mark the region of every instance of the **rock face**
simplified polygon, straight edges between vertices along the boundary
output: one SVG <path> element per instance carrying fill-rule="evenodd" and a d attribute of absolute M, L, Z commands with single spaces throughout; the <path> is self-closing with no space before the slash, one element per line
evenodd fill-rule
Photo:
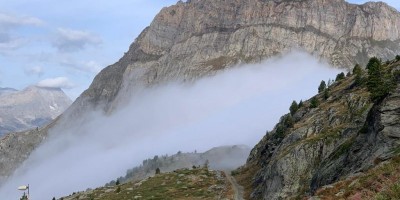
<path fill-rule="evenodd" d="M 64 115 L 75 115 L 76 120 L 86 111 L 96 107 L 110 113 L 116 106 L 128 100 L 135 91 L 143 87 L 149 87 L 171 81 L 191 81 L 203 76 L 211 75 L 217 71 L 230 67 L 236 64 L 258 62 L 263 59 L 295 49 L 301 49 L 330 62 L 335 66 L 350 68 L 356 63 L 365 63 L 368 57 L 377 56 L 384 59 L 391 58 L 400 53 L 400 14 L 394 9 L 383 3 L 368 3 L 361 5 L 348 4 L 343 0 L 233 0 L 229 1 L 221 0 L 192 0 L 184 3 L 180 1 L 175 5 L 161 10 L 149 27 L 147 27 L 131 45 L 127 53 L 116 63 L 102 70 L 95 78 L 91 85 L 73 104 Z M 29 154 L 30 152 L 17 151 L 9 155 Z M 39 132 L 38 138 L 44 137 L 48 132 Z M 0 172 L 2 165 L 10 165 L 0 161 Z M 14 162 L 13 169 L 18 166 L 19 162 Z M 26 145 L 22 142 L 16 145 Z"/>
<path fill-rule="evenodd" d="M 185 3 L 181 2 L 173 6 L 161 10 L 149 27 L 145 29 L 130 47 L 128 52 L 116 63 L 101 71 L 88 89 L 77 100 L 71 108 L 100 106 L 106 110 L 112 109 L 116 104 L 129 98 L 130 94 L 138 88 L 162 83 L 173 80 L 188 81 L 207 75 L 239 63 L 257 62 L 262 59 L 295 49 L 301 49 L 328 61 L 337 67 L 351 68 L 356 63 L 365 64 L 369 57 L 375 56 L 385 59 L 392 59 L 395 55 L 400 54 L 400 14 L 393 8 L 383 3 L 368 3 L 361 5 L 350 4 L 342 0 L 304 0 L 298 1 L 276 0 L 235 0 L 231 1 L 217 0 L 193 0 Z"/>
<path fill-rule="evenodd" d="M 319 188 L 364 171 L 396 155 L 400 146 L 399 126 L 400 118 L 400 78 L 397 79 L 397 89 L 391 94 L 379 102 L 370 102 L 369 94 L 365 87 L 354 87 L 354 77 L 350 77 L 335 83 L 330 87 L 331 95 L 326 101 L 321 93 L 315 97 L 322 103 L 316 108 L 311 108 L 308 101 L 293 115 L 285 115 L 272 131 L 268 133 L 255 147 L 252 151 L 245 167 L 259 169 L 257 173 L 252 175 L 251 199 L 285 199 L 300 198 L 311 195 Z M 400 66 L 399 62 L 395 65 Z"/>
<path fill-rule="evenodd" d="M 72 101 L 65 94 L 61 89 L 35 87 L 37 86 L 32 86 L 18 92 L 14 90 L 2 90 L 6 92 L 0 94 L 0 136 L 6 133 L 21 131 L 43 126 L 49 123 L 58 116 L 71 105 Z"/>

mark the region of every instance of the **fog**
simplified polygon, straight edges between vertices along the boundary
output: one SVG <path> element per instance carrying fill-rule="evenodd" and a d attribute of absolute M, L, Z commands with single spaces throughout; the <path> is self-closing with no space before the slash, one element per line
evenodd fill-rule
<path fill-rule="evenodd" d="M 316 94 L 318 86 L 321 80 L 332 79 L 339 71 L 311 56 L 300 52 L 291 52 L 284 56 L 273 58 L 260 63 L 233 67 L 214 76 L 201 79 L 192 84 L 172 83 L 159 87 L 141 91 L 134 96 L 131 104 L 120 108 L 110 116 L 104 116 L 99 112 L 94 111 L 80 118 L 88 122 L 81 126 L 64 129 L 55 127 L 50 132 L 50 138 L 32 153 L 30 157 L 0 189 L 0 199 L 17 199 L 21 196 L 21 192 L 16 190 L 19 185 L 30 184 L 31 200 L 44 200 L 63 196 L 79 191 L 104 185 L 107 182 L 125 174 L 126 170 L 140 164 L 142 160 L 156 155 L 173 154 L 178 151 L 191 152 L 195 150 L 202 152 L 216 146 L 241 144 L 253 146 L 277 123 L 281 115 L 287 113 L 292 100 L 307 99 Z"/>

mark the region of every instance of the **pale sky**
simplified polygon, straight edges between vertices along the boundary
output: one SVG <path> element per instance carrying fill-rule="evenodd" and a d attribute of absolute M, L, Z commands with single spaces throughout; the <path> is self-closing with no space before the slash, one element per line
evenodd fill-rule
<path fill-rule="evenodd" d="M 113 1 L 75 0 L 64 1 L 44 0 L 0 0 L 0 87 L 12 87 L 20 90 L 30 85 L 44 85 L 60 87 L 74 100 L 82 92 L 88 88 L 94 77 L 101 69 L 117 61 L 123 54 L 138 35 L 152 20 L 162 7 L 175 4 L 178 0 L 117 0 Z M 400 0 L 385 0 L 388 4 L 400 10 Z M 364 0 L 351 0 L 352 3 L 364 3 Z"/>

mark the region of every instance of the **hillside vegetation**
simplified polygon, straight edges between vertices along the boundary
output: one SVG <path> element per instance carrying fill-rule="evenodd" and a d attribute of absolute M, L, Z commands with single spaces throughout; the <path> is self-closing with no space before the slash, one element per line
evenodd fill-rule
<path fill-rule="evenodd" d="M 233 172 L 239 182 L 245 187 L 247 199 L 302 199 L 320 193 L 325 199 L 338 199 L 342 193 L 346 193 L 347 197 L 351 194 L 361 195 L 361 199 L 375 197 L 374 194 L 368 194 L 353 192 L 348 190 L 338 191 L 324 190 L 320 192 L 321 187 L 367 172 L 382 162 L 397 163 L 391 159 L 396 157 L 399 153 L 400 135 L 400 97 L 399 84 L 400 56 L 392 61 L 383 62 L 376 58 L 371 58 L 365 70 L 358 65 L 354 68 L 353 72 L 346 75 L 342 73 L 337 76 L 334 82 L 328 80 L 328 84 L 321 82 L 317 95 L 306 101 L 298 103 L 294 101 L 290 108 L 290 113 L 283 116 L 273 130 L 268 132 L 252 151 L 245 166 Z M 387 182 L 389 185 L 396 184 L 392 187 L 381 186 L 387 188 L 373 191 L 379 193 L 392 190 L 396 191 L 397 176 L 393 176 L 395 180 Z M 385 167 L 389 174 L 396 174 L 395 167 Z M 377 194 L 376 198 L 384 198 L 386 194 Z"/>
<path fill-rule="evenodd" d="M 207 200 L 216 199 L 233 199 L 233 192 L 229 182 L 226 179 L 224 172 L 210 170 L 206 168 L 199 168 L 195 169 L 182 169 L 172 172 L 157 174 L 141 181 L 129 182 L 112 186 L 103 187 L 92 190 L 88 190 L 84 192 L 78 192 L 66 197 L 59 198 L 63 200 L 73 200 L 77 199 L 82 200 L 132 200 L 136 199 L 147 200 L 171 200 L 178 199 L 182 200 L 203 199 Z"/>

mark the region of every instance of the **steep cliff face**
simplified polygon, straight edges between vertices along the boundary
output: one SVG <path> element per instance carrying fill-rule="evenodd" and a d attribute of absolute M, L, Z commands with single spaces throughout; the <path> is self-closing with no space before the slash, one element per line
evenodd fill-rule
<path fill-rule="evenodd" d="M 400 14 L 394 9 L 383 3 L 368 3 L 361 5 L 350 4 L 342 0 L 304 0 L 300 1 L 272 0 L 236 0 L 232 1 L 216 0 L 193 0 L 185 3 L 180 2 L 176 5 L 162 9 L 148 28 L 146 28 L 130 47 L 128 52 L 115 64 L 108 67 L 99 73 L 88 90 L 83 93 L 74 104 L 73 108 L 105 104 L 106 111 L 118 102 L 126 100 L 139 87 L 154 85 L 173 80 L 188 81 L 210 74 L 238 63 L 249 62 L 257 62 L 262 59 L 294 49 L 299 48 L 329 61 L 335 66 L 350 68 L 356 63 L 365 63 L 370 56 L 377 56 L 384 59 L 391 58 L 400 53 Z"/>
<path fill-rule="evenodd" d="M 251 199 L 292 199 L 312 195 L 318 188 L 367 170 L 381 162 L 389 159 L 398 154 L 400 143 L 399 127 L 400 113 L 400 82 L 397 78 L 397 89 L 381 101 L 371 102 L 369 93 L 365 87 L 355 87 L 354 77 L 350 77 L 334 83 L 330 88 L 330 97 L 325 100 L 322 93 L 315 97 L 322 103 L 317 107 L 312 109 L 310 101 L 306 101 L 303 106 L 293 116 L 289 114 L 284 116 L 276 127 L 261 140 L 252 151 L 244 168 L 238 171 L 246 172 L 252 169 L 258 173 L 248 175 L 252 185 L 249 189 Z M 400 65 L 400 63 L 395 63 L 392 67 Z"/>
<path fill-rule="evenodd" d="M 290 50 L 299 48 L 327 60 L 336 66 L 349 68 L 355 63 L 365 63 L 369 56 L 378 56 L 382 58 L 391 58 L 395 55 L 400 54 L 400 14 L 394 9 L 383 3 L 368 3 L 361 5 L 348 4 L 343 0 L 298 0 L 294 1 L 280 0 L 192 0 L 185 3 L 179 2 L 175 5 L 164 9 L 157 15 L 151 25 L 145 29 L 130 47 L 126 54 L 116 63 L 102 70 L 95 78 L 91 85 L 73 104 L 63 115 L 75 115 L 74 119 L 79 120 L 82 113 L 95 107 L 111 112 L 119 103 L 123 103 L 129 99 L 135 91 L 143 87 L 148 87 L 170 81 L 191 81 L 203 76 L 211 75 L 217 71 L 225 69 L 239 63 L 246 63 L 257 62 L 261 60 Z M 11 153 L 4 154 L 4 159 L 0 160 L 0 172 L 5 165 L 14 169 L 22 162 L 5 162 L 21 155 L 28 155 L 32 149 L 20 150 L 16 147 Z M 47 135 L 46 131 L 31 134 L 38 134 L 38 138 L 43 138 Z M 26 141 L 22 139 L 14 145 L 24 146 Z M 67 123 L 74 125 L 74 121 L 62 122 L 67 127 Z M 37 140 L 34 146 L 38 145 L 41 140 Z"/>

